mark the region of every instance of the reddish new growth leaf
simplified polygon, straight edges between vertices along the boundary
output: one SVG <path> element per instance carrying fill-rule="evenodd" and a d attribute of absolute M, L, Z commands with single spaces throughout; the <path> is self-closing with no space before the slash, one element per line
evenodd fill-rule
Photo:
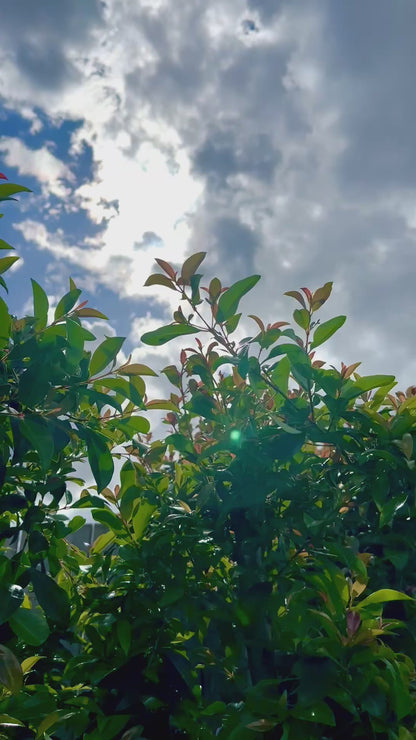
<path fill-rule="evenodd" d="M 7 180 L 8 178 L 2 173 L 0 173 L 0 179 L 2 179 Z"/>
<path fill-rule="evenodd" d="M 155 259 L 157 260 L 155 260 L 164 271 L 168 274 L 171 279 L 175 280 L 176 276 L 176 273 L 172 266 L 168 263 L 162 259 L 158 258 Z"/>

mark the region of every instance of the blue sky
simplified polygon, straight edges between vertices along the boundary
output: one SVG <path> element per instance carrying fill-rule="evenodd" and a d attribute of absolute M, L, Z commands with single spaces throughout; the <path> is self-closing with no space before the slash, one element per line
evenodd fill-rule
<path fill-rule="evenodd" d="M 193 0 L 187 4 L 171 0 L 59 0 L 15 0 L 4 9 L 0 31 L 0 172 L 34 190 L 30 196 L 21 196 L 20 205 L 6 204 L 1 236 L 15 245 L 23 261 L 9 276 L 11 307 L 19 313 L 30 298 L 30 276 L 42 284 L 53 301 L 65 293 L 70 275 L 85 292 L 85 299 L 111 317 L 107 330 L 127 337 L 126 349 L 158 369 L 174 360 L 170 347 L 151 352 L 140 344 L 140 334 L 170 320 L 173 292 L 142 287 L 156 256 L 178 264 L 194 251 L 207 251 L 205 274 L 219 276 L 225 285 L 254 272 L 262 275 L 262 281 L 245 300 L 244 308 L 271 322 L 287 318 L 292 304 L 282 293 L 305 285 L 313 289 L 332 279 L 335 291 L 323 317 L 345 313 L 349 320 L 322 355 L 330 363 L 362 361 L 362 373 L 396 373 L 401 389 L 416 383 L 415 332 L 416 159 L 414 70 L 416 66 L 416 5 L 413 0 L 351 0 L 342 3 L 331 0 Z"/>

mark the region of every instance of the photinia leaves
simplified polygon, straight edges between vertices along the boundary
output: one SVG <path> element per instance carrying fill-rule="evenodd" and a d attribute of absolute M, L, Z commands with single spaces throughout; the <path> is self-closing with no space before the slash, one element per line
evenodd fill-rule
<path fill-rule="evenodd" d="M 70 607 L 69 598 L 67 594 L 56 582 L 53 578 L 33 568 L 30 571 L 32 583 L 37 600 L 48 618 L 53 622 L 62 627 L 66 627 L 69 621 L 70 611 Z"/>
<path fill-rule="evenodd" d="M 166 287 L 176 290 L 175 286 L 171 279 L 170 279 L 164 275 L 160 274 L 151 274 L 147 279 L 144 284 L 144 286 L 160 285 Z"/>
<path fill-rule="evenodd" d="M 330 295 L 332 290 L 333 282 L 328 282 L 323 286 L 316 290 L 312 296 L 311 303 L 311 308 L 312 312 L 317 310 L 326 302 Z"/>
<path fill-rule="evenodd" d="M 355 398 L 364 393 L 380 387 L 394 384 L 395 380 L 394 376 L 390 375 L 373 375 L 361 377 L 355 382 L 348 380 L 343 387 L 340 394 L 341 398 L 348 400 Z"/>
<path fill-rule="evenodd" d="M 129 376 L 138 375 L 152 376 L 157 377 L 157 373 L 154 372 L 151 368 L 146 365 L 137 363 L 133 363 L 126 366 L 117 369 L 116 372 L 121 375 Z"/>
<path fill-rule="evenodd" d="M 76 313 L 79 317 L 88 318 L 98 318 L 102 319 L 107 320 L 108 317 L 97 309 L 85 307 L 81 307 L 83 308 L 76 309 Z"/>
<path fill-rule="evenodd" d="M 6 256 L 8 257 L 1 258 L 0 261 L 0 274 L 2 274 L 6 272 L 12 265 L 20 259 L 19 257 L 15 256 Z"/>
<path fill-rule="evenodd" d="M 14 653 L 5 646 L 0 644 L 0 685 L 4 686 L 11 694 L 18 694 L 22 688 L 23 680 L 23 674 L 21 666 Z"/>
<path fill-rule="evenodd" d="M 108 446 L 107 439 L 102 435 L 87 428 L 79 429 L 79 433 L 86 437 L 88 459 L 97 487 L 98 492 L 104 489 L 110 483 L 114 470 L 114 465 L 112 456 Z"/>
<path fill-rule="evenodd" d="M 81 289 L 72 289 L 66 294 L 61 298 L 57 305 L 55 310 L 54 317 L 55 321 L 57 320 L 69 312 L 74 307 L 76 302 L 81 294 Z"/>
<path fill-rule="evenodd" d="M 329 320 L 317 326 L 314 332 L 313 340 L 309 348 L 313 349 L 317 347 L 323 343 L 335 333 L 344 323 L 347 317 L 340 315 Z"/>
<path fill-rule="evenodd" d="M 240 300 L 243 296 L 253 288 L 260 279 L 260 275 L 253 275 L 238 281 L 235 283 L 223 293 L 219 299 L 215 320 L 219 323 L 222 323 L 236 314 Z"/>
<path fill-rule="evenodd" d="M 9 314 L 8 309 L 6 304 L 2 298 L 0 298 L 0 349 L 8 345 L 9 338 L 10 332 L 11 318 Z"/>
<path fill-rule="evenodd" d="M 99 373 L 107 367 L 111 363 L 113 363 L 125 340 L 125 337 L 108 337 L 97 347 L 92 356 L 89 365 L 89 373 L 91 377 Z"/>
<path fill-rule="evenodd" d="M 310 321 L 310 316 L 309 312 L 305 309 L 295 309 L 293 313 L 293 317 L 295 321 L 301 328 L 305 330 L 305 331 L 309 329 Z"/>
<path fill-rule="evenodd" d="M 192 334 L 198 333 L 200 330 L 187 324 L 171 324 L 147 333 L 141 336 L 141 341 L 145 344 L 153 346 L 159 346 L 164 344 L 177 337 Z"/>
<path fill-rule="evenodd" d="M 414 599 L 404 593 L 391 589 L 381 589 L 371 594 L 364 599 L 356 605 L 356 609 L 360 610 L 374 604 L 378 604 L 393 601 L 399 600 L 414 601 Z"/>
<path fill-rule="evenodd" d="M 11 183 L 0 183 L 0 201 L 7 200 L 11 197 L 9 196 L 22 192 L 31 192 L 31 190 L 26 187 L 19 185 Z"/>
<path fill-rule="evenodd" d="M 37 608 L 29 609 L 21 607 L 13 614 L 9 621 L 10 627 L 18 638 L 23 642 L 29 645 L 37 647 L 44 643 L 49 636 L 50 630 L 46 619 L 41 609 Z"/>
<path fill-rule="evenodd" d="M 31 279 L 33 298 L 34 315 L 36 319 L 36 328 L 43 329 L 47 323 L 49 304 L 48 298 L 45 292 L 39 284 L 35 280 Z"/>
<path fill-rule="evenodd" d="M 183 284 L 189 284 L 191 278 L 196 272 L 196 271 L 206 256 L 206 252 L 199 252 L 190 256 L 183 264 L 181 272 L 181 277 Z"/>

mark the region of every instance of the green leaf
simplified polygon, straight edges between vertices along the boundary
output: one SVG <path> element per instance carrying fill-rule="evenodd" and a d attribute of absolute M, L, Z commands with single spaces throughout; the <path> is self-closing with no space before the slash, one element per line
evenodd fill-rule
<path fill-rule="evenodd" d="M 295 321 L 300 327 L 306 331 L 309 327 L 310 323 L 310 317 L 309 312 L 305 309 L 295 309 L 293 313 L 293 317 Z"/>
<path fill-rule="evenodd" d="M 361 377 L 355 382 L 350 380 L 345 384 L 341 390 L 340 397 L 346 400 L 350 400 L 370 390 L 384 386 L 394 384 L 395 380 L 395 377 L 391 375 L 372 375 L 370 376 Z"/>
<path fill-rule="evenodd" d="M 233 333 L 236 329 L 239 323 L 242 314 L 238 313 L 228 319 L 225 323 L 225 327 L 228 334 L 229 334 Z"/>
<path fill-rule="evenodd" d="M 175 286 L 172 280 L 166 276 L 161 274 L 151 274 L 147 279 L 144 284 L 144 286 L 148 286 L 159 285 L 170 288 L 173 290 L 176 290 Z"/>
<path fill-rule="evenodd" d="M 66 359 L 71 366 L 75 368 L 79 365 L 84 353 L 84 329 L 77 321 L 67 318 L 66 325 L 67 337 L 68 345 L 65 352 Z"/>
<path fill-rule="evenodd" d="M 37 320 L 36 325 L 37 330 L 45 327 L 47 323 L 49 304 L 48 298 L 45 292 L 39 284 L 35 280 L 31 279 L 33 297 L 34 315 Z"/>
<path fill-rule="evenodd" d="M 76 311 L 77 316 L 85 318 L 98 318 L 106 320 L 109 318 L 104 314 L 98 310 L 93 308 L 83 307 Z"/>
<path fill-rule="evenodd" d="M 55 310 L 54 317 L 55 321 L 71 311 L 80 296 L 82 291 L 79 289 L 73 289 L 63 296 L 58 303 Z"/>
<path fill-rule="evenodd" d="M 126 619 L 121 619 L 117 621 L 117 625 L 116 630 L 119 643 L 126 656 L 129 652 L 131 643 L 131 635 L 132 631 L 130 622 Z"/>
<path fill-rule="evenodd" d="M 190 256 L 183 264 L 181 272 L 181 277 L 184 284 L 189 284 L 191 278 L 195 273 L 198 268 L 206 256 L 206 252 L 199 252 Z"/>
<path fill-rule="evenodd" d="M 356 605 L 356 609 L 360 610 L 370 605 L 399 600 L 404 601 L 415 601 L 412 598 L 404 593 L 391 589 L 381 589 L 371 594 L 362 601 Z"/>
<path fill-rule="evenodd" d="M 340 315 L 329 320 L 317 326 L 314 332 L 313 340 L 309 348 L 313 349 L 317 347 L 323 343 L 333 335 L 344 323 L 347 317 Z"/>
<path fill-rule="evenodd" d="M 2 624 L 9 619 L 12 614 L 18 609 L 23 600 L 24 594 L 22 587 L 16 584 L 12 584 L 5 586 L 0 587 L 0 624 Z"/>
<path fill-rule="evenodd" d="M 104 489 L 110 483 L 114 470 L 114 465 L 112 455 L 108 448 L 107 441 L 105 437 L 89 429 L 84 430 L 87 443 L 87 448 L 88 460 L 96 483 L 98 492 Z"/>
<path fill-rule="evenodd" d="M 2 239 L 0 239 L 0 250 L 14 250 L 14 247 L 12 246 Z"/>
<path fill-rule="evenodd" d="M 0 274 L 2 274 L 6 272 L 14 263 L 20 259 L 18 256 L 6 256 L 8 257 L 1 258 L 0 261 Z"/>
<path fill-rule="evenodd" d="M 108 509 L 93 509 L 91 513 L 94 520 L 108 527 L 112 531 L 116 534 L 121 534 L 126 533 L 122 522 L 119 516 L 118 516 Z"/>
<path fill-rule="evenodd" d="M 192 334 L 198 333 L 200 330 L 187 324 L 171 324 L 147 333 L 141 336 L 141 341 L 145 344 L 153 346 L 159 346 L 164 344 L 177 337 Z"/>
<path fill-rule="evenodd" d="M 0 714 L 0 726 L 7 726 L 11 727 L 18 726 L 24 727 L 24 723 L 22 722 L 18 719 L 14 718 L 9 715 L 5 714 Z"/>
<path fill-rule="evenodd" d="M 9 622 L 11 628 L 19 640 L 31 646 L 39 646 L 45 642 L 50 633 L 49 627 L 46 619 L 40 608 L 27 609 L 22 607 L 14 613 Z"/>
<path fill-rule="evenodd" d="M 311 308 L 313 312 L 317 310 L 326 302 L 330 295 L 332 290 L 333 283 L 328 281 L 325 285 L 315 291 L 312 297 L 312 303 Z"/>
<path fill-rule="evenodd" d="M 27 188 L 23 186 L 11 183 L 2 183 L 0 186 L 0 201 L 9 199 L 8 198 L 12 195 L 16 194 L 20 192 L 33 192 Z"/>
<path fill-rule="evenodd" d="M 0 349 L 7 346 L 10 334 L 10 330 L 11 320 L 6 303 L 4 301 L 1 297 L 0 300 Z"/>
<path fill-rule="evenodd" d="M 238 281 L 235 283 L 223 293 L 219 299 L 216 316 L 216 320 L 218 323 L 222 323 L 236 314 L 241 298 L 255 286 L 260 279 L 260 275 L 253 275 Z"/>
<path fill-rule="evenodd" d="M 99 373 L 107 367 L 111 363 L 113 363 L 125 340 L 125 337 L 107 337 L 96 349 L 91 358 L 89 366 L 89 375 L 93 376 Z"/>
<path fill-rule="evenodd" d="M 139 375 L 152 376 L 157 377 L 157 373 L 155 372 L 148 366 L 143 364 L 134 363 L 118 369 L 116 371 L 118 374 L 127 376 L 134 375 Z"/>
<path fill-rule="evenodd" d="M 297 705 L 290 713 L 294 717 L 311 722 L 321 723 L 322 724 L 335 727 L 336 724 L 334 714 L 328 705 L 324 701 L 320 701 L 308 706 L 301 706 Z"/>
<path fill-rule="evenodd" d="M 54 440 L 48 422 L 40 416 L 33 414 L 26 414 L 24 418 L 19 421 L 19 430 L 30 443 L 33 449 L 37 451 L 42 469 L 46 471 L 50 465 L 54 452 Z"/>
<path fill-rule="evenodd" d="M 19 662 L 13 652 L 3 645 L 0 645 L 0 685 L 3 685 L 11 694 L 18 694 L 22 688 L 23 680 L 23 673 Z"/>
<path fill-rule="evenodd" d="M 91 546 L 90 550 L 91 554 L 98 554 L 116 539 L 116 534 L 111 530 L 98 536 L 94 542 Z"/>
<path fill-rule="evenodd" d="M 58 585 L 54 579 L 42 572 L 32 568 L 30 571 L 31 579 L 36 597 L 40 605 L 48 618 L 59 626 L 64 628 L 69 624 L 70 610 L 70 603 L 67 593 Z"/>
<path fill-rule="evenodd" d="M 153 514 L 157 507 L 154 505 L 146 501 L 142 501 L 139 505 L 132 519 L 132 523 L 135 537 L 136 541 L 139 541 L 142 537 L 145 529 Z"/>

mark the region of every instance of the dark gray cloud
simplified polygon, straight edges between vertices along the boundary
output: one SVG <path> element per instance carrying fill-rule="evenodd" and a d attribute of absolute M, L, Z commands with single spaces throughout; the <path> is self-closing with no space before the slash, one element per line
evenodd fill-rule
<path fill-rule="evenodd" d="M 37 3 L 30 0 L 16 0 L 8 4 L 7 11 L 2 13 L 0 28 L 0 48 L 14 56 L 21 76 L 34 86 L 48 90 L 56 90 L 71 82 L 82 82 L 68 56 L 68 48 L 82 50 L 87 43 L 92 30 L 103 26 L 103 16 L 104 4 L 98 0 L 87 2 L 83 0 L 43 0 Z"/>
<path fill-rule="evenodd" d="M 227 186 L 227 178 L 233 175 L 242 174 L 250 175 L 266 182 L 270 183 L 282 158 L 280 151 L 275 147 L 269 135 L 265 134 L 253 134 L 245 139 L 240 139 L 237 147 L 235 127 L 227 131 L 215 130 L 206 139 L 194 155 L 194 166 L 197 173 L 206 176 L 208 185 L 214 188 Z"/>
<path fill-rule="evenodd" d="M 348 3 L 327 2 L 326 29 L 326 42 L 324 49 L 325 68 L 329 95 L 337 96 L 341 112 L 340 125 L 348 140 L 347 147 L 338 164 L 338 174 L 343 183 L 352 188 L 386 190 L 393 186 L 409 188 L 416 186 L 416 149 L 414 145 L 414 123 L 416 115 L 416 99 L 413 70 L 416 66 L 416 4 L 411 0 L 402 0 L 393 4 L 387 0 L 372 0 L 365 2 L 353 0 Z"/>

